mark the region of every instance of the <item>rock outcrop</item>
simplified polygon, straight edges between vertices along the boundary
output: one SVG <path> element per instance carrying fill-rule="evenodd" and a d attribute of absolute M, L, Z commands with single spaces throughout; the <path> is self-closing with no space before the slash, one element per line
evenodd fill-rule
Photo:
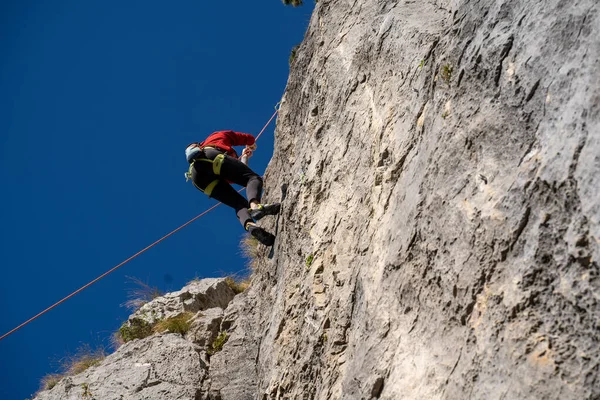
<path fill-rule="evenodd" d="M 600 399 L 600 380 L 600 4 L 597 0 L 395 1 L 318 0 L 304 41 L 296 53 L 277 123 L 275 152 L 265 176 L 266 201 L 284 203 L 278 218 L 259 222 L 278 235 L 273 249 L 260 248 L 250 288 L 230 301 L 210 303 L 214 309 L 183 338 L 170 333 L 129 343 L 85 375 L 86 381 L 111 382 L 110 388 L 122 387 L 126 374 L 138 374 L 122 392 L 125 399 L 162 398 L 240 400 L 249 399 Z M 82 381 L 75 376 L 38 399 L 66 399 Z M 208 344 L 223 330 L 229 336 L 221 351 L 207 357 Z M 183 312 L 185 304 L 166 311 L 163 299 L 154 313 Z M 153 348 L 161 348 L 162 359 L 143 355 Z"/>
<path fill-rule="evenodd" d="M 189 328 L 185 334 L 164 332 L 133 340 L 124 344 L 101 362 L 74 376 L 68 376 L 59 381 L 52 389 L 39 393 L 35 399 L 44 400 L 85 399 L 110 400 L 191 399 L 195 400 L 206 399 L 209 391 L 209 370 L 211 354 L 215 352 L 213 346 L 221 330 L 223 312 L 235 295 L 224 279 L 206 279 L 192 282 L 181 290 L 155 299 L 143 306 L 130 317 L 128 323 L 142 320 L 151 325 L 159 321 L 189 313 L 192 315 Z"/>

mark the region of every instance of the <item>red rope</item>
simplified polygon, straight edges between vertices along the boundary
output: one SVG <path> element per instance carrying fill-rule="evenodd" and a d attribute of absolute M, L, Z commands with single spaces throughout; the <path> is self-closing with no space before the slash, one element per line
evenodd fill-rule
<path fill-rule="evenodd" d="M 275 111 L 269 120 L 265 125 L 263 128 L 255 138 L 255 141 L 258 140 L 265 130 L 270 123 L 277 114 L 279 109 L 278 108 L 279 102 L 278 105 L 275 106 Z"/>
<path fill-rule="evenodd" d="M 54 304 L 37 314 L 0 337 L 0 341 L 41 316 L 69 299 L 89 287 L 95 283 L 118 269 L 140 255 L 166 239 L 195 221 L 216 208 L 223 203 L 218 203 L 169 233 L 164 236 L 125 260 L 111 269 L 96 278 Z M 255 139 L 257 140 L 262 134 L 278 112 L 277 106 L 276 111 L 262 129 Z"/>

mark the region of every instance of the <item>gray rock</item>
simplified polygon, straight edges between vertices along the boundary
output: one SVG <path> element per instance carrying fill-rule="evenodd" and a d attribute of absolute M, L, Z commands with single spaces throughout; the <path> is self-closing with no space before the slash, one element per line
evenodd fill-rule
<path fill-rule="evenodd" d="M 212 308 L 198 313 L 192 320 L 192 324 L 189 332 L 185 336 L 186 339 L 195 343 L 202 347 L 209 347 L 214 339 L 220 331 L 222 319 L 223 319 L 223 309 L 219 308 Z"/>
<path fill-rule="evenodd" d="M 209 382 L 208 377 L 209 357 L 207 353 L 220 330 L 224 310 L 235 295 L 222 278 L 194 281 L 181 290 L 155 299 L 130 316 L 128 320 L 142 319 L 151 324 L 161 319 L 174 317 L 186 312 L 198 311 L 191 321 L 191 326 L 184 339 L 180 334 L 161 333 L 142 339 L 135 339 L 123 345 L 97 365 L 77 375 L 65 377 L 53 389 L 40 392 L 35 398 L 39 400 L 95 399 L 110 400 L 188 399 L 195 400 L 206 398 Z"/>
<path fill-rule="evenodd" d="M 158 320 L 172 317 L 187 312 L 191 312 L 195 313 L 199 311 L 217 307 L 222 309 L 226 308 L 235 295 L 231 288 L 226 283 L 224 278 L 207 278 L 205 279 L 193 281 L 179 291 L 168 293 L 145 304 L 138 310 L 130 316 L 129 320 L 136 319 L 142 319 L 149 323 L 153 323 Z"/>
<path fill-rule="evenodd" d="M 253 309 L 254 299 L 250 299 L 244 293 L 235 297 L 225 312 L 221 328 L 229 336 L 221 352 L 214 353 L 210 358 L 209 379 L 210 377 L 209 394 L 209 399 L 232 400 L 248 400 L 256 398 L 257 382 L 257 369 L 258 343 L 259 339 L 256 334 L 256 322 Z"/>
<path fill-rule="evenodd" d="M 201 392 L 202 383 L 206 376 L 207 365 L 203 363 L 199 354 L 200 348 L 176 334 L 166 334 L 133 341 L 125 344 L 96 367 L 92 367 L 80 374 L 61 380 L 53 389 L 41 392 L 35 399 L 42 400 L 86 399 L 118 400 L 185 399 L 196 400 Z"/>
<path fill-rule="evenodd" d="M 278 237 L 273 254 L 262 259 L 248 297 L 253 293 L 254 328 L 247 334 L 260 340 L 256 377 L 259 386 L 255 398 L 383 399 L 600 399 L 599 252 L 600 230 L 600 2 L 588 0 L 567 3 L 557 0 L 443 1 L 318 1 L 305 38 L 296 55 L 277 122 L 275 152 L 265 176 L 268 202 L 284 200 L 282 213 L 275 222 L 260 221 Z"/>

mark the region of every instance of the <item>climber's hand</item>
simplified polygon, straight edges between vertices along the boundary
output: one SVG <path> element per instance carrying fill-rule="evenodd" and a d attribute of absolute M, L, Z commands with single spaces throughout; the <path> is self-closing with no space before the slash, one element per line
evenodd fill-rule
<path fill-rule="evenodd" d="M 248 145 L 245 147 L 251 151 L 255 151 L 257 147 L 256 143 L 255 143 L 251 145 Z"/>
<path fill-rule="evenodd" d="M 253 152 L 251 148 L 249 147 L 245 147 L 242 154 L 242 158 L 244 156 L 248 157 L 248 158 L 252 156 Z"/>

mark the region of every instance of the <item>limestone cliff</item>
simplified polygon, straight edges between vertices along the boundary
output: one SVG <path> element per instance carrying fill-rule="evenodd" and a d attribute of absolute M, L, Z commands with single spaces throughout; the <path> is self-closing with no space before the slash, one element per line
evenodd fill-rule
<path fill-rule="evenodd" d="M 159 347 L 188 387 L 174 398 L 155 391 L 168 377 L 122 393 L 125 399 L 175 398 L 236 400 L 257 399 L 600 399 L 600 114 L 600 4 L 595 0 L 462 0 L 382 1 L 318 0 L 305 39 L 296 54 L 277 122 L 275 152 L 266 174 L 266 201 L 282 201 L 284 210 L 276 220 L 260 222 L 279 237 L 272 249 L 261 248 L 250 288 L 222 307 L 187 340 L 176 334 L 158 335 L 125 345 L 116 354 L 124 359 L 139 346 Z M 204 346 L 222 330 L 229 336 L 222 350 L 203 358 Z M 140 362 L 151 372 L 160 359 Z"/>

